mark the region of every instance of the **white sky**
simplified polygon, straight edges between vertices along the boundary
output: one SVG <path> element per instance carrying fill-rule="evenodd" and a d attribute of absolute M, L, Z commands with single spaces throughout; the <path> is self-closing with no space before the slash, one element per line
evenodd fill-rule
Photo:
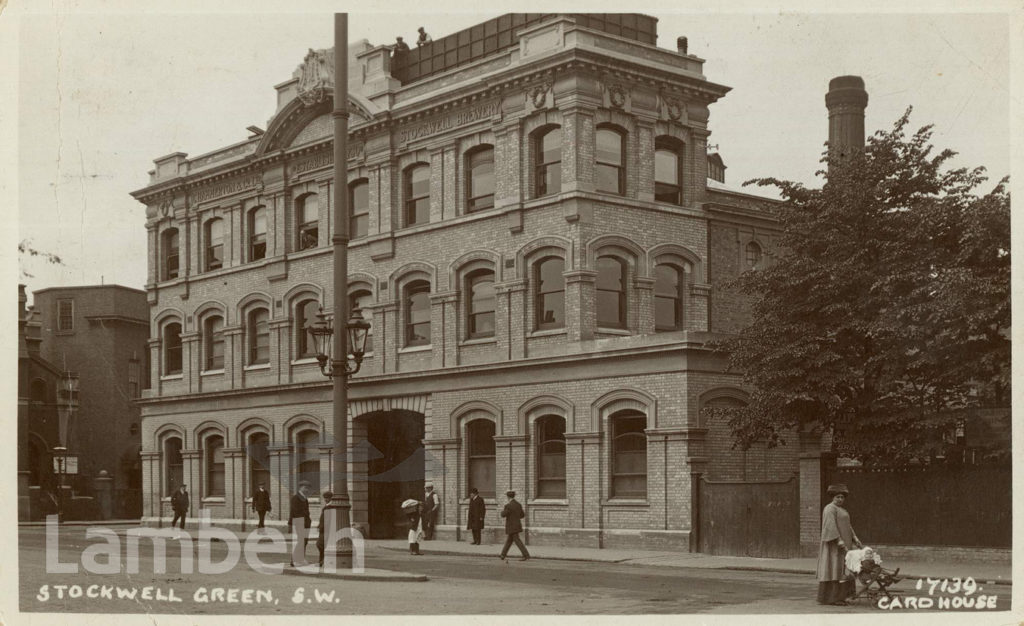
<path fill-rule="evenodd" d="M 86 14 L 77 3 L 57 3 L 30 15 L 24 5 L 19 19 L 3 31 L 17 56 L 1 61 L 4 72 L 20 72 L 12 104 L 18 106 L 16 155 L 18 239 L 29 238 L 35 247 L 60 254 L 66 265 L 53 267 L 38 260 L 26 262 L 28 291 L 51 286 L 114 283 L 143 288 L 146 274 L 145 209 L 128 194 L 146 185 L 153 159 L 179 150 L 193 157 L 246 138 L 248 124 L 265 127 L 275 108 L 275 84 L 288 80 L 308 49 L 333 45 L 331 11 L 343 9 L 336 3 L 306 2 L 294 13 L 142 13 L 128 5 L 105 2 L 101 13 Z M 733 89 L 711 109 L 709 144 L 717 144 L 727 167 L 727 181 L 734 185 L 756 176 L 774 176 L 812 183 L 828 128 L 824 97 L 829 78 L 850 73 L 864 77 L 869 95 L 867 133 L 890 127 L 907 106 L 914 105 L 911 127 L 935 123 L 935 144 L 961 152 L 957 165 L 989 167 L 993 182 L 1010 171 L 1010 30 L 1021 39 L 1021 21 L 1011 24 L 1006 13 L 929 13 L 823 14 L 753 10 L 743 4 L 737 13 L 688 13 L 650 5 L 636 9 L 659 18 L 659 46 L 674 50 L 677 35 L 688 36 L 691 53 L 705 58 L 705 77 Z M 399 33 L 411 42 L 422 24 L 435 39 L 502 13 L 414 13 L 407 3 L 403 13 L 369 15 L 351 13 L 349 41 L 365 38 L 375 44 L 392 43 Z M 187 11 L 195 7 L 187 2 L 174 10 Z"/>

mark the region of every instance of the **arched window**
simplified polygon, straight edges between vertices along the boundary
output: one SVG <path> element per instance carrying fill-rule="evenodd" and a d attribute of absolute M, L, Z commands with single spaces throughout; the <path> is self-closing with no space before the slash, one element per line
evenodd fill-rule
<path fill-rule="evenodd" d="M 746 247 L 746 265 L 748 269 L 756 270 L 760 268 L 762 259 L 762 250 L 759 244 L 755 242 L 749 242 Z"/>
<path fill-rule="evenodd" d="M 269 311 L 263 307 L 252 311 L 248 314 L 247 327 L 248 365 L 269 364 L 270 358 Z"/>
<path fill-rule="evenodd" d="M 214 435 L 205 439 L 206 480 L 205 496 L 223 497 L 225 493 L 224 441 L 222 436 Z"/>
<path fill-rule="evenodd" d="M 265 433 L 254 433 L 248 437 L 247 454 L 249 461 L 250 483 L 250 493 L 254 493 L 259 485 L 264 485 L 269 491 L 270 485 L 270 457 L 268 449 L 269 445 L 269 435 Z"/>
<path fill-rule="evenodd" d="M 430 285 L 425 281 L 415 281 L 406 286 L 404 302 L 405 310 L 406 346 L 427 345 L 431 343 L 430 310 L 429 296 L 430 292 Z"/>
<path fill-rule="evenodd" d="M 316 357 L 316 349 L 314 337 L 311 331 L 318 320 L 319 303 L 315 300 L 310 299 L 301 301 L 296 305 L 295 314 L 295 352 L 296 358 L 307 358 Z"/>
<path fill-rule="evenodd" d="M 295 219 L 297 230 L 296 250 L 303 250 L 317 247 L 319 236 L 319 199 L 317 193 L 311 193 L 298 197 L 295 202 Z"/>
<path fill-rule="evenodd" d="M 536 137 L 534 150 L 535 154 L 534 164 L 535 168 L 535 197 L 542 197 L 547 195 L 559 193 L 561 188 L 562 128 L 555 125 Z"/>
<path fill-rule="evenodd" d="M 319 493 L 320 487 L 320 467 L 319 442 L 319 434 L 313 430 L 304 430 L 296 434 L 294 445 L 295 449 L 296 480 L 293 488 L 297 488 L 298 482 L 303 481 L 309 482 L 313 493 Z"/>
<path fill-rule="evenodd" d="M 647 443 L 644 431 L 646 427 L 646 416 L 634 410 L 623 410 L 612 415 L 610 419 L 612 442 L 612 461 L 611 465 L 612 477 L 611 493 L 613 497 L 647 498 Z"/>
<path fill-rule="evenodd" d="M 364 353 L 369 353 L 373 351 L 373 314 L 369 307 L 373 304 L 372 294 L 367 290 L 356 290 L 350 294 L 350 306 L 352 310 L 359 309 L 362 317 L 366 322 L 370 323 L 370 327 L 367 331 Z"/>
<path fill-rule="evenodd" d="M 495 445 L 494 439 L 495 431 L 495 425 L 493 421 L 482 419 L 476 419 L 467 423 L 466 428 L 468 468 L 467 477 L 467 486 L 477 488 L 481 497 L 494 497 L 496 492 Z"/>
<path fill-rule="evenodd" d="M 171 437 L 164 440 L 163 450 L 164 470 L 164 496 L 171 496 L 179 487 L 184 482 L 183 463 L 181 451 L 182 447 L 182 440 L 178 437 Z"/>
<path fill-rule="evenodd" d="M 350 238 L 364 237 L 368 234 L 369 214 L 369 184 L 367 179 L 360 179 L 350 184 L 349 191 L 350 191 L 349 202 L 351 219 L 350 220 Z"/>
<path fill-rule="evenodd" d="M 655 146 L 655 201 L 683 205 L 682 182 L 682 168 L 681 143 L 667 138 L 657 138 Z"/>
<path fill-rule="evenodd" d="M 267 232 L 266 207 L 256 207 L 249 214 L 248 224 L 249 232 L 249 261 L 256 261 L 266 258 L 267 244 Z"/>
<path fill-rule="evenodd" d="M 618 129 L 608 126 L 597 128 L 596 137 L 596 157 L 595 186 L 597 191 L 621 195 L 625 195 L 625 136 Z"/>
<path fill-rule="evenodd" d="M 181 324 L 177 322 L 172 322 L 165 325 L 162 338 L 163 350 L 164 375 L 182 374 L 182 353 Z"/>
<path fill-rule="evenodd" d="M 537 263 L 534 270 L 535 326 L 537 330 L 563 328 L 565 324 L 564 304 L 565 300 L 564 261 L 561 257 L 547 257 Z"/>
<path fill-rule="evenodd" d="M 655 267 L 655 284 L 654 288 L 655 304 L 655 331 L 674 331 L 682 328 L 683 318 L 683 307 L 682 292 L 685 282 L 685 273 L 676 266 L 668 264 L 660 264 Z"/>
<path fill-rule="evenodd" d="M 430 219 L 430 178 L 431 172 L 429 164 L 421 163 L 408 167 L 404 173 L 405 205 L 406 226 L 429 223 Z"/>
<path fill-rule="evenodd" d="M 223 267 L 224 258 L 223 239 L 223 220 L 219 218 L 215 218 L 206 222 L 204 230 L 205 250 L 205 270 L 210 271 Z"/>
<path fill-rule="evenodd" d="M 162 251 L 162 257 L 163 279 L 166 280 L 176 279 L 179 275 L 179 233 L 177 229 L 172 228 L 165 231 L 161 236 L 162 243 L 161 247 Z"/>
<path fill-rule="evenodd" d="M 35 379 L 31 382 L 30 391 L 30 402 L 37 404 L 42 404 L 46 402 L 47 392 L 47 386 L 45 381 L 41 379 Z"/>
<path fill-rule="evenodd" d="M 626 263 L 617 257 L 603 256 L 597 259 L 596 295 L 597 299 L 597 327 L 614 328 L 626 328 Z"/>
<path fill-rule="evenodd" d="M 479 147 L 471 152 L 467 158 L 466 170 L 468 174 L 467 179 L 467 191 L 466 212 L 472 212 L 492 208 L 494 204 L 495 183 L 494 174 L 494 152 L 493 147 L 488 145 Z"/>
<path fill-rule="evenodd" d="M 559 416 L 549 415 L 540 418 L 536 421 L 537 445 L 537 496 L 541 498 L 557 498 L 561 499 L 566 497 L 566 470 L 565 419 Z"/>
<path fill-rule="evenodd" d="M 466 293 L 468 294 L 466 310 L 467 316 L 466 323 L 467 337 L 472 339 L 476 338 L 493 337 L 495 333 L 495 306 L 494 271 L 481 269 L 471 272 L 466 278 Z"/>
<path fill-rule="evenodd" d="M 211 316 L 204 320 L 203 329 L 203 342 L 205 362 L 205 371 L 220 370 L 224 369 L 224 355 L 223 318 L 219 316 Z"/>

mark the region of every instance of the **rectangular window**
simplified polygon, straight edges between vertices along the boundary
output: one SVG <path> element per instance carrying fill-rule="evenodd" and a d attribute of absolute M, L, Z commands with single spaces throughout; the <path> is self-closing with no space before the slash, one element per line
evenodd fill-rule
<path fill-rule="evenodd" d="M 129 362 L 128 367 L 128 392 L 129 398 L 138 398 L 139 396 L 140 363 L 138 359 L 133 357 Z"/>
<path fill-rule="evenodd" d="M 69 332 L 74 330 L 74 304 L 72 299 L 60 299 L 57 301 L 58 315 L 58 331 L 63 332 Z"/>
<path fill-rule="evenodd" d="M 182 443 L 181 439 L 176 437 L 165 440 L 164 445 L 165 475 L 164 496 L 171 496 L 179 487 L 183 482 L 183 462 L 181 453 Z"/>

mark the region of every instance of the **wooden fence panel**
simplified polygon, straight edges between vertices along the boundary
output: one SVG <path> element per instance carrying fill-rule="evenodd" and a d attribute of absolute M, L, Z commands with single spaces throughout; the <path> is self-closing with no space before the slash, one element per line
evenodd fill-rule
<path fill-rule="evenodd" d="M 855 530 L 864 544 L 919 545 L 1010 548 L 1012 538 L 1012 470 L 1008 468 L 960 466 L 917 469 L 877 470 L 858 468 L 836 468 L 831 482 L 845 483 L 851 492 L 846 503 Z"/>

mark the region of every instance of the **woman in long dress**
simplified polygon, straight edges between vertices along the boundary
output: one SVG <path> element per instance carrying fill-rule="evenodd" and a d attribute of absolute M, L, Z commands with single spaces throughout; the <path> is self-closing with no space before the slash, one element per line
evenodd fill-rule
<path fill-rule="evenodd" d="M 846 570 L 845 561 L 846 551 L 852 547 L 860 548 L 862 545 L 852 528 L 849 514 L 845 509 L 845 500 L 849 493 L 845 484 L 837 484 L 828 486 L 827 493 L 832 497 L 832 501 L 824 507 L 823 513 L 820 549 L 817 567 L 817 575 L 819 583 L 817 601 L 821 604 L 845 605 L 848 598 L 856 593 L 855 581 L 851 573 Z"/>

